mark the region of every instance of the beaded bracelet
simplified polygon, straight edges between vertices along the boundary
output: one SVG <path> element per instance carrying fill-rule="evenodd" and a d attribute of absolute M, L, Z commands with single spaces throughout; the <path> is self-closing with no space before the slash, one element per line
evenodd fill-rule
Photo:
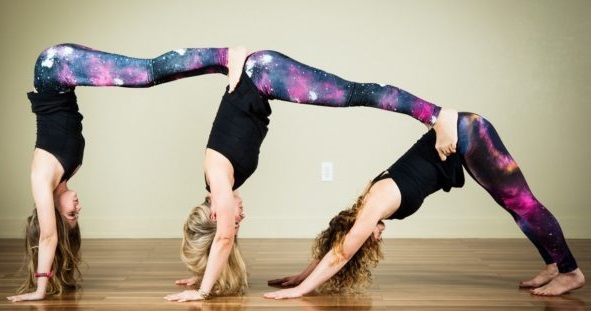
<path fill-rule="evenodd" d="M 34 275 L 34 277 L 38 278 L 43 277 L 51 278 L 55 275 L 54 274 L 53 272 L 46 273 L 43 273 L 35 272 Z"/>
<path fill-rule="evenodd" d="M 197 290 L 197 293 L 202 296 L 204 300 L 205 300 L 209 299 L 211 295 L 210 293 L 207 293 L 202 289 L 201 288 Z"/>

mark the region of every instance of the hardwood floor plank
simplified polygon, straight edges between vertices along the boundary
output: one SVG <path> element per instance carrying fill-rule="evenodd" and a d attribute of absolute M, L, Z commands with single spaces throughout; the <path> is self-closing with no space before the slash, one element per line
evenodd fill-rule
<path fill-rule="evenodd" d="M 173 303 L 163 300 L 165 295 L 186 289 L 174 285 L 174 280 L 191 276 L 179 258 L 180 239 L 91 239 L 83 241 L 83 282 L 80 290 L 44 301 L 13 304 L 7 301 L 0 302 L 0 310 L 34 310 L 38 311 L 67 310 L 85 311 L 92 310 L 132 311 L 137 310 L 190 310 L 194 311 L 237 310 L 309 310 L 313 311 L 334 310 L 455 310 L 532 310 L 567 311 L 591 310 L 591 288 L 587 287 L 561 297 L 539 297 L 517 287 L 518 281 L 533 277 L 543 267 L 543 263 L 527 240 L 517 239 L 391 239 L 384 242 L 384 259 L 373 272 L 374 282 L 366 294 L 333 296 L 325 295 L 311 295 L 299 299 L 276 301 L 262 298 L 263 293 L 274 290 L 266 284 L 267 280 L 300 272 L 309 263 L 312 239 L 242 239 L 240 244 L 249 268 L 249 290 L 244 296 L 218 297 L 207 302 Z M 19 269 L 23 259 L 23 241 L 14 239 L 0 240 L 0 296 L 11 296 L 24 278 Z M 591 274 L 591 240 L 570 240 L 569 244 L 582 270 Z"/>

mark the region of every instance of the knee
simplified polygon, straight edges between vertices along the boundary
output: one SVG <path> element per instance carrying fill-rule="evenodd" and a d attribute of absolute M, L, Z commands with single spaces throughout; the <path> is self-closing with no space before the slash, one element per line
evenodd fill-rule
<path fill-rule="evenodd" d="M 480 115 L 475 113 L 469 112 L 460 112 L 458 115 L 458 128 L 460 132 L 467 132 L 476 130 L 490 125 L 490 123 L 487 119 Z"/>
<path fill-rule="evenodd" d="M 53 91 L 66 91 L 58 86 L 62 84 L 60 83 L 57 76 L 60 68 L 69 67 L 72 56 L 79 47 L 73 44 L 60 44 L 58 45 L 52 46 L 42 51 L 39 55 L 36 61 L 34 71 L 34 86 L 37 91 L 43 91 L 49 88 Z M 57 89 L 52 89 L 57 86 Z"/>
<path fill-rule="evenodd" d="M 280 53 L 272 50 L 260 50 L 250 54 L 247 59 L 247 60 L 251 60 L 255 62 L 262 63 L 267 63 L 281 55 Z"/>
<path fill-rule="evenodd" d="M 480 136 L 481 129 L 489 123 L 485 118 L 478 114 L 470 112 L 460 112 L 458 115 L 458 146 L 460 154 L 465 154 L 471 147 L 471 142 L 473 142 L 474 138 Z"/>
<path fill-rule="evenodd" d="M 283 57 L 283 55 L 275 51 L 269 50 L 261 50 L 253 53 L 248 56 L 246 60 L 246 70 L 249 75 L 254 71 L 260 72 L 261 71 L 269 70 L 267 65 L 272 62 L 276 62 L 277 59 Z"/>
<path fill-rule="evenodd" d="M 459 118 L 458 122 L 461 124 L 468 124 L 477 122 L 483 119 L 485 119 L 480 115 L 475 113 L 469 112 L 459 112 L 458 117 Z"/>
<path fill-rule="evenodd" d="M 37 71 L 43 68 L 49 68 L 53 67 L 54 63 L 62 61 L 69 55 L 73 53 L 76 47 L 71 44 L 60 44 L 47 48 L 41 52 L 37 59 L 35 69 Z"/>

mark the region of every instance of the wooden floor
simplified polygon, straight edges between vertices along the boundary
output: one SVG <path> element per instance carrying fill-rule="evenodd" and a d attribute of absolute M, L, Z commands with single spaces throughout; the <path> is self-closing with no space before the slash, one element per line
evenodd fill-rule
<path fill-rule="evenodd" d="M 0 303 L 0 310 L 34 310 L 39 311 L 62 310 L 191 310 L 195 311 L 234 310 L 418 310 L 537 310 L 566 311 L 591 310 L 591 285 L 564 296 L 547 298 L 530 295 L 528 291 L 517 289 L 517 281 L 534 276 L 543 265 L 532 246 L 525 239 L 393 239 L 384 241 L 385 258 L 374 272 L 374 282 L 367 294 L 354 296 L 309 296 L 299 299 L 276 301 L 262 298 L 262 293 L 273 290 L 266 285 L 266 280 L 299 272 L 309 261 L 311 240 L 243 239 L 241 245 L 250 270 L 250 289 L 245 296 L 218 298 L 205 302 L 174 303 L 163 300 L 164 295 L 184 290 L 174 285 L 173 280 L 190 276 L 179 258 L 180 240 L 169 239 L 141 240 L 112 239 L 104 240 L 86 239 L 83 246 L 84 267 L 82 289 L 75 293 L 38 302 L 11 303 L 5 300 Z M 24 277 L 18 272 L 22 259 L 24 243 L 20 240 L 0 240 L 0 296 L 11 296 Z M 591 278 L 591 240 L 570 240 L 569 244 L 584 272 Z"/>

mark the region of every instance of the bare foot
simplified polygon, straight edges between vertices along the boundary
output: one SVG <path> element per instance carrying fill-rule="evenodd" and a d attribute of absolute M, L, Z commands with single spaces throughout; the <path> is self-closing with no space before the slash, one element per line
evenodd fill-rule
<path fill-rule="evenodd" d="M 228 69 L 229 87 L 229 94 L 233 91 L 237 85 L 240 79 L 242 72 L 245 60 L 248 54 L 247 48 L 240 46 L 237 47 L 232 47 L 228 49 L 228 61 L 227 65 Z"/>
<path fill-rule="evenodd" d="M 550 282 L 554 278 L 558 275 L 558 270 L 557 265 L 554 263 L 546 266 L 545 269 L 540 272 L 537 276 L 530 280 L 520 282 L 519 287 L 522 288 L 536 288 L 544 285 Z"/>
<path fill-rule="evenodd" d="M 579 268 L 571 272 L 565 273 L 560 273 L 553 279 L 547 284 L 541 287 L 533 289 L 530 292 L 535 295 L 550 296 L 558 296 L 566 293 L 573 290 L 583 287 L 585 284 L 585 277 Z"/>

